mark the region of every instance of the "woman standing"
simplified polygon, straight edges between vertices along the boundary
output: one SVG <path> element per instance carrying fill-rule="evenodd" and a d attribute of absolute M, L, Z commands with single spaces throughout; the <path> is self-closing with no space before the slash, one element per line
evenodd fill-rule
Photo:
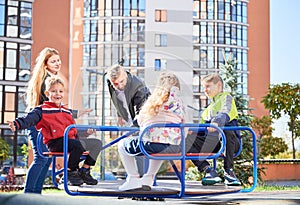
<path fill-rule="evenodd" d="M 32 72 L 32 76 L 29 82 L 27 90 L 27 97 L 26 101 L 27 105 L 27 112 L 32 109 L 39 105 L 48 100 L 44 92 L 45 90 L 45 79 L 50 76 L 57 75 L 61 68 L 61 60 L 58 51 L 52 48 L 46 47 L 41 51 L 36 59 L 35 65 Z M 51 163 L 51 158 L 44 158 L 38 154 L 37 139 L 38 132 L 34 126 L 28 128 L 29 136 L 30 140 L 31 140 L 34 158 L 32 164 L 31 164 L 26 177 L 26 181 L 24 191 L 24 193 L 35 193 L 40 194 L 42 190 L 43 186 L 49 167 Z M 46 147 L 43 143 L 41 150 L 43 151 L 47 151 Z"/>

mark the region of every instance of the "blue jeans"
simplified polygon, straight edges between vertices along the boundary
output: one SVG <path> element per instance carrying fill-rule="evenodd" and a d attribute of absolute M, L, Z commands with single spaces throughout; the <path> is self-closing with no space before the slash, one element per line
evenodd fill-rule
<path fill-rule="evenodd" d="M 41 156 L 38 154 L 37 145 L 37 138 L 38 132 L 34 126 L 33 126 L 29 128 L 28 127 L 29 134 L 29 138 L 31 139 L 34 158 L 32 163 L 27 173 L 25 186 L 24 191 L 24 193 L 35 193 L 40 194 L 42 191 L 43 186 L 49 167 L 51 163 L 51 158 L 45 158 Z M 43 144 L 42 145 L 42 151 L 48 151 L 47 147 Z"/>

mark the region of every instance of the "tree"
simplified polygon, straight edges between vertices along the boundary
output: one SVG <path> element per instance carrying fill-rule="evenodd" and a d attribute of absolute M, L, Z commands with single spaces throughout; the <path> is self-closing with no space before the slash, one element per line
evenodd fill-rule
<path fill-rule="evenodd" d="M 272 131 L 274 130 L 271 125 L 272 125 L 272 118 L 269 116 L 264 116 L 260 118 L 256 117 L 254 117 L 251 124 L 253 129 L 258 133 L 258 139 L 262 139 L 265 136 L 272 136 Z"/>
<path fill-rule="evenodd" d="M 272 125 L 272 118 L 269 116 L 264 116 L 260 118 L 256 117 L 255 116 L 252 122 L 252 126 L 256 131 L 258 134 L 258 145 L 259 143 L 258 149 L 258 153 L 263 156 L 266 157 L 266 156 L 270 156 L 274 159 L 277 154 L 287 151 L 288 147 L 287 145 L 282 138 L 274 137 L 272 135 L 272 131 L 274 130 L 271 125 Z"/>
<path fill-rule="evenodd" d="M 261 140 L 259 144 L 260 146 L 260 153 L 261 155 L 267 157 L 265 156 L 270 156 L 274 159 L 277 154 L 284 152 L 288 150 L 288 146 L 287 145 L 282 138 L 277 137 L 267 136 Z"/>
<path fill-rule="evenodd" d="M 243 84 L 238 82 L 238 77 L 239 79 L 240 75 L 236 69 L 237 65 L 237 60 L 231 56 L 233 55 L 231 53 L 228 57 L 227 59 L 225 55 L 224 56 L 225 64 L 221 64 L 219 65 L 220 71 L 220 75 L 222 78 L 224 82 L 224 89 L 230 91 L 235 100 L 237 108 L 239 112 L 239 124 L 245 126 L 250 126 L 252 118 L 252 116 L 247 112 L 251 109 L 248 108 L 248 97 L 244 94 L 241 91 L 240 86 Z"/>
<path fill-rule="evenodd" d="M 9 157 L 10 146 L 9 145 L 4 139 L 0 138 L 0 163 L 1 165 L 3 161 Z"/>
<path fill-rule="evenodd" d="M 224 89 L 230 91 L 232 96 L 234 97 L 239 114 L 239 125 L 251 127 L 251 122 L 253 117 L 249 114 L 248 101 L 248 96 L 242 93 L 240 88 L 241 84 L 237 81 L 240 76 L 236 68 L 237 66 L 237 60 L 232 57 L 232 54 L 230 54 L 227 59 L 225 55 L 224 56 L 225 64 L 219 64 L 220 71 L 220 75 L 224 82 Z M 250 184 L 249 179 L 252 175 L 253 160 L 252 149 L 253 149 L 252 142 L 252 138 L 246 137 L 248 132 L 241 131 L 242 139 L 242 143 L 243 149 L 241 153 L 235 161 L 235 170 L 241 181 L 245 185 Z M 261 175 L 261 169 L 258 169 L 258 176 L 261 181 L 262 180 Z"/>
<path fill-rule="evenodd" d="M 263 97 L 262 103 L 264 103 L 266 109 L 270 110 L 271 117 L 274 119 L 278 119 L 284 115 L 289 115 L 289 120 L 288 125 L 291 132 L 293 159 L 295 159 L 295 149 L 294 140 L 299 137 L 299 131 L 300 101 L 300 84 L 283 83 L 280 85 L 270 85 L 268 94 Z"/>

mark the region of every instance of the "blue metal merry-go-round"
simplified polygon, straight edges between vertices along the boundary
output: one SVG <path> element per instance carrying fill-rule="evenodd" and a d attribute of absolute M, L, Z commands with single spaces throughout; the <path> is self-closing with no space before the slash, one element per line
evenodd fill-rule
<path fill-rule="evenodd" d="M 135 127 L 100 126 L 78 125 L 72 124 L 66 128 L 64 136 L 64 152 L 62 153 L 43 152 L 39 150 L 40 155 L 52 158 L 52 179 L 53 183 L 56 187 L 64 189 L 67 194 L 74 196 L 109 196 L 122 197 L 145 198 L 182 198 L 222 194 L 227 194 L 241 192 L 250 192 L 254 190 L 257 184 L 257 163 L 256 140 L 256 136 L 254 132 L 251 128 L 243 126 L 229 127 L 220 128 L 209 124 L 155 124 L 148 127 L 141 133 L 139 132 L 139 128 Z M 141 189 L 126 191 L 119 191 L 118 188 L 125 180 L 100 180 L 97 185 L 90 185 L 72 186 L 68 185 L 67 174 L 67 169 L 56 170 L 56 161 L 57 157 L 64 157 L 64 167 L 67 167 L 68 163 L 68 147 L 67 138 L 69 130 L 73 128 L 80 130 L 94 129 L 101 132 L 112 132 L 119 131 L 123 133 L 120 137 L 104 145 L 101 150 L 104 150 L 114 145 L 122 139 L 134 134 L 136 135 L 139 133 L 140 143 L 141 149 L 145 156 L 145 159 L 163 160 L 167 160 L 170 162 L 177 177 L 177 180 L 156 180 L 155 185 L 150 188 L 152 189 Z M 221 157 L 222 157 L 226 146 L 226 139 L 223 130 L 234 130 L 245 131 L 251 134 L 252 138 L 252 151 L 253 181 L 252 186 L 247 188 L 240 186 L 228 186 L 222 183 L 211 186 L 203 186 L 200 181 L 190 181 L 185 179 L 186 161 L 188 160 L 201 159 L 213 160 L 214 166 L 216 168 L 216 160 Z M 148 154 L 143 147 L 143 138 L 148 130 L 155 127 L 176 127 L 181 129 L 182 140 L 181 141 L 181 153 L 159 154 Z M 208 127 L 213 127 L 218 131 L 221 137 L 221 146 L 218 152 L 214 153 L 186 153 L 184 135 L 185 137 L 188 130 L 197 131 L 206 129 Z M 64 182 L 62 185 L 58 185 L 56 181 L 56 176 L 63 173 L 64 175 Z M 42 137 L 39 133 L 38 143 L 42 143 Z M 234 156 L 238 156 L 242 150 L 242 145 L 240 149 Z M 180 163 L 174 163 L 174 161 L 180 161 Z M 84 152 L 83 157 L 88 153 Z"/>

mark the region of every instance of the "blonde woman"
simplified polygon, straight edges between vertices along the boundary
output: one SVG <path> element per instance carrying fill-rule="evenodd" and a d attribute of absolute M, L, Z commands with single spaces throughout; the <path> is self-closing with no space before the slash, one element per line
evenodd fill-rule
<path fill-rule="evenodd" d="M 180 98 L 180 84 L 177 76 L 169 72 L 163 72 L 160 76 L 157 84 L 153 92 L 142 107 L 142 108 L 138 117 L 138 123 L 140 126 L 140 133 L 149 125 L 159 123 L 184 123 L 184 115 L 185 109 Z M 139 145 L 139 138 L 126 138 L 118 143 L 118 149 L 122 163 L 127 173 L 126 182 L 118 188 L 121 191 L 131 190 L 133 189 L 142 188 L 142 186 L 153 186 L 154 178 L 163 162 L 159 160 L 150 160 L 147 172 L 140 178 L 133 156 L 142 155 Z M 178 153 L 180 150 L 180 145 L 181 133 L 179 128 L 153 128 L 146 133 L 146 137 L 144 143 L 145 150 L 149 153 Z"/>
<path fill-rule="evenodd" d="M 39 54 L 36 59 L 34 67 L 32 71 L 32 76 L 28 84 L 28 87 L 26 93 L 27 112 L 49 100 L 45 93 L 46 88 L 45 83 L 46 78 L 51 77 L 57 76 L 61 69 L 61 61 L 59 53 L 56 49 L 47 47 L 46 46 Z M 51 162 L 51 158 L 44 158 L 38 154 L 37 143 L 37 138 L 38 132 L 34 126 L 30 126 L 32 127 L 27 128 L 32 145 L 33 152 L 34 158 L 32 164 L 31 164 L 26 177 L 26 181 L 24 189 L 24 193 L 35 193 L 40 194 L 42 191 L 43 185 Z M 78 113 L 78 116 L 82 115 L 91 111 L 91 109 L 85 109 L 87 110 L 80 111 L 80 113 L 76 110 L 72 110 L 73 117 L 76 118 Z M 48 150 L 45 145 L 42 145 L 41 151 L 46 151 Z"/>
<path fill-rule="evenodd" d="M 57 75 L 61 68 L 61 61 L 59 53 L 56 49 L 45 47 L 39 54 L 36 59 L 35 65 L 32 72 L 32 76 L 29 82 L 26 94 L 27 112 L 39 105 L 48 100 L 44 92 L 45 90 L 45 79 L 50 76 L 54 76 Z M 29 139 L 31 140 L 34 158 L 33 161 L 28 170 L 24 191 L 26 193 L 35 193 L 40 194 L 42 190 L 45 179 L 51 162 L 51 158 L 44 158 L 38 154 L 37 143 L 37 138 L 38 132 L 34 126 L 32 126 L 27 129 L 29 134 Z M 46 145 L 43 145 L 42 150 L 47 151 Z"/>

